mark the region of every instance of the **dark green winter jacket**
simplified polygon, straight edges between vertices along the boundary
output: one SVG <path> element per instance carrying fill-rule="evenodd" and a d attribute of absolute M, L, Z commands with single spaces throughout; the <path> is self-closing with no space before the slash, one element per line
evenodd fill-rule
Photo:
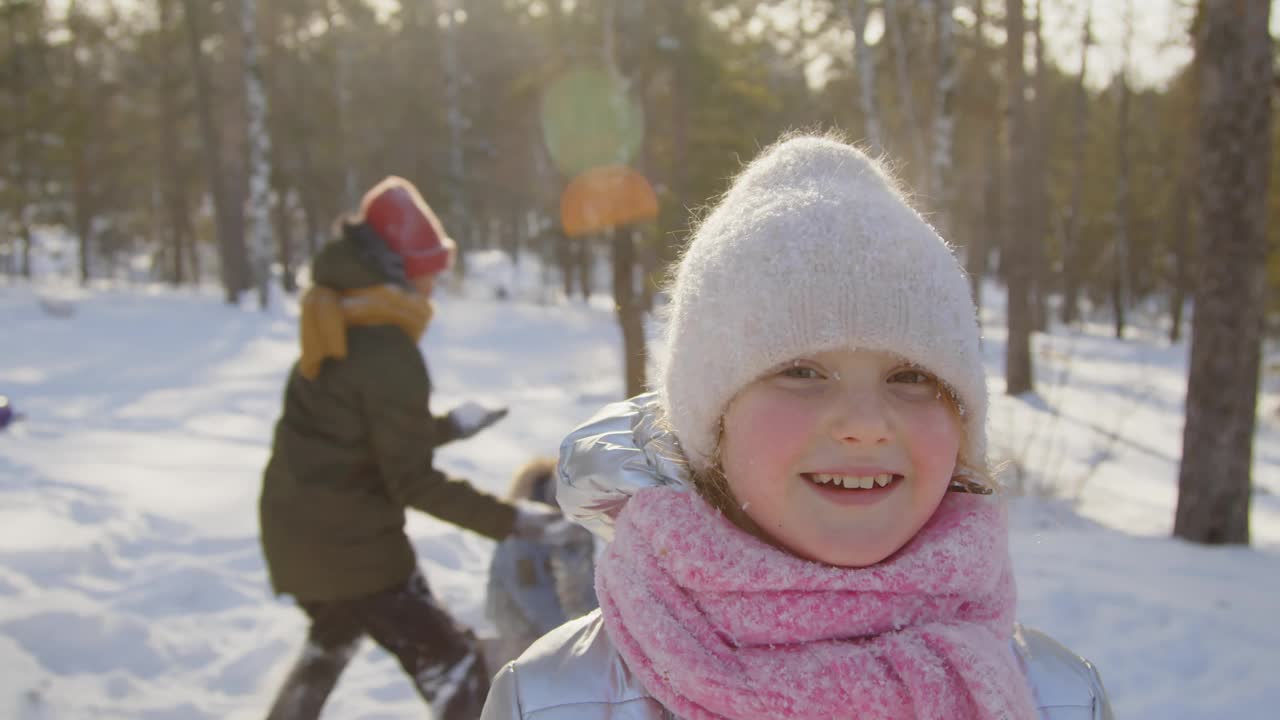
<path fill-rule="evenodd" d="M 430 380 L 416 341 L 395 325 L 348 326 L 346 359 L 327 358 L 314 381 L 304 378 L 295 364 L 285 389 L 282 414 L 276 426 L 271 458 L 265 471 L 259 506 L 262 544 L 273 589 L 302 601 L 326 601 L 370 594 L 403 583 L 416 568 L 415 556 L 404 530 L 405 508 L 413 508 L 497 540 L 509 535 L 516 515 L 511 506 L 433 468 L 433 450 L 456 437 L 450 422 L 429 412 Z M 367 228 L 355 227 L 322 249 L 312 265 L 313 282 L 340 291 L 383 285 L 393 280 L 360 245 L 370 241 Z"/>

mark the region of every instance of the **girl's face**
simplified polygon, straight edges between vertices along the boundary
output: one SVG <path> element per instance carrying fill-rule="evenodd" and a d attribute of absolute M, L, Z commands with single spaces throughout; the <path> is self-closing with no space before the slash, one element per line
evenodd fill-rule
<path fill-rule="evenodd" d="M 933 514 L 947 489 L 955 469 L 962 435 L 959 418 L 943 397 L 943 387 L 932 375 L 888 352 L 841 350 L 820 353 L 788 362 L 747 386 L 731 401 L 725 416 L 720 460 L 732 495 L 751 523 L 784 548 L 801 557 L 842 567 L 864 567 L 880 562 L 905 545 Z"/>

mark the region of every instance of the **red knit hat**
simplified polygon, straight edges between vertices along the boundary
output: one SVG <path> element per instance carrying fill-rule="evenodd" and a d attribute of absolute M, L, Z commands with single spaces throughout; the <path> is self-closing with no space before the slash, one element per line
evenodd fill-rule
<path fill-rule="evenodd" d="M 389 176 L 370 189 L 364 196 L 361 203 L 360 216 L 386 243 L 388 247 L 402 258 L 407 278 L 412 278 L 443 272 L 451 266 L 456 252 L 456 243 L 446 236 L 439 220 L 412 183 L 400 177 Z"/>

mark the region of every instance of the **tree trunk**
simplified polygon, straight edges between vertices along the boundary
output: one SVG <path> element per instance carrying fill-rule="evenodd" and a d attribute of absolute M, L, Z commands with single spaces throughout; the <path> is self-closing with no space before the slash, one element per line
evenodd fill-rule
<path fill-rule="evenodd" d="M 593 289 L 592 284 L 592 274 L 594 262 L 594 255 L 592 242 L 590 237 L 584 236 L 574 242 L 576 253 L 577 268 L 579 275 L 579 289 L 584 302 L 588 302 Z"/>
<path fill-rule="evenodd" d="M 32 276 L 31 255 L 33 240 L 29 223 L 25 220 L 25 206 L 20 203 L 19 226 L 19 230 L 22 241 L 21 270 L 21 275 L 29 280 Z"/>
<path fill-rule="evenodd" d="M 1027 219 L 1028 193 L 1027 175 L 1029 130 L 1025 105 L 1024 32 L 1023 0 L 1006 0 L 1007 16 L 1006 64 L 1008 108 L 1006 191 L 1006 241 L 1001 265 L 1007 277 L 1008 337 L 1006 351 L 1006 391 L 1010 396 L 1034 391 L 1031 349 L 1032 318 L 1031 305 L 1032 280 L 1030 243 L 1036 241 L 1030 232 L 1034 224 Z"/>
<path fill-rule="evenodd" d="M 954 42 L 954 0 L 935 0 L 937 35 L 936 39 L 937 77 L 934 89 L 934 107 L 932 175 L 929 188 L 936 211 L 936 223 L 944 235 L 951 235 L 950 219 L 952 210 L 951 173 L 953 157 L 952 143 L 954 124 L 954 103 L 956 76 L 956 62 Z"/>
<path fill-rule="evenodd" d="M 559 267 L 563 290 L 566 301 L 572 299 L 576 266 L 573 245 L 573 241 L 563 231 L 555 230 L 554 240 L 557 262 Z"/>
<path fill-rule="evenodd" d="M 659 272 L 660 266 L 655 248 L 653 234 L 647 237 L 641 236 L 636 239 L 639 246 L 641 287 L 639 291 L 639 302 L 641 313 L 647 313 L 652 312 L 654 306 L 655 276 Z"/>
<path fill-rule="evenodd" d="M 272 203 L 271 218 L 275 241 L 275 260 L 280 266 L 280 287 L 285 294 L 292 295 L 297 291 L 297 267 L 306 259 L 307 227 L 303 226 L 303 240 L 300 244 L 295 236 L 298 230 L 297 215 L 304 204 L 302 196 L 311 167 L 309 146 L 312 135 L 310 119 L 305 113 L 290 117 L 290 110 L 308 96 L 307 84 L 303 82 L 304 62 L 292 54 L 285 46 L 291 23 L 288 9 L 269 4 L 259 13 L 260 66 L 270 68 L 276 80 L 269 83 L 263 76 L 262 85 L 268 98 L 266 130 L 268 142 L 273 138 L 283 138 L 285 142 L 269 143 L 269 161 Z"/>
<path fill-rule="evenodd" d="M 257 32 L 257 0 L 240 0 L 240 27 L 243 41 L 242 68 L 244 78 L 249 187 L 245 211 L 245 220 L 251 282 L 258 292 L 259 306 L 262 310 L 268 310 L 271 255 L 270 138 L 267 123 L 267 102 L 259 59 Z"/>
<path fill-rule="evenodd" d="M 1124 18 L 1123 61 L 1117 77 L 1116 88 L 1118 93 L 1117 144 L 1117 176 L 1114 237 L 1110 261 L 1112 273 L 1111 289 L 1116 339 L 1123 339 L 1126 325 L 1126 312 L 1129 299 L 1128 287 L 1130 254 L 1132 177 L 1130 162 L 1130 112 L 1132 95 L 1128 81 L 1134 30 L 1132 0 L 1126 0 Z"/>
<path fill-rule="evenodd" d="M 1091 30 L 1091 5 L 1086 8 L 1081 34 L 1081 63 L 1075 91 L 1075 130 L 1072 149 L 1073 165 L 1070 206 L 1067 225 L 1063 243 L 1063 298 L 1061 310 L 1062 324 L 1073 324 L 1078 318 L 1078 299 L 1081 276 L 1079 251 L 1083 210 L 1083 190 L 1085 167 L 1084 156 L 1088 134 L 1088 93 L 1085 82 L 1088 64 L 1088 51 L 1092 43 Z"/>
<path fill-rule="evenodd" d="M 464 152 L 464 130 L 467 121 L 462 104 L 462 68 L 459 61 L 458 42 L 458 25 L 456 21 L 454 0 L 442 0 L 441 9 L 449 19 L 441 31 L 440 46 L 442 65 L 445 71 L 446 121 L 449 133 L 449 220 L 446 226 L 459 246 L 456 270 L 460 277 L 465 273 L 465 265 L 462 261 L 464 252 L 468 247 L 470 221 L 466 191 L 466 172 Z"/>
<path fill-rule="evenodd" d="M 1032 241 L 1029 247 L 1029 254 L 1032 267 L 1032 326 L 1036 331 L 1045 332 L 1048 326 L 1048 304 L 1049 284 L 1046 245 L 1049 233 L 1048 155 L 1048 138 L 1052 136 L 1050 125 L 1049 98 L 1045 53 L 1042 31 L 1043 0 L 1036 0 L 1032 37 L 1034 42 L 1035 76 L 1035 101 L 1032 112 L 1035 120 L 1029 119 L 1031 140 L 1029 164 L 1029 206 L 1027 212 Z"/>
<path fill-rule="evenodd" d="M 1176 343 L 1183 341 L 1183 310 L 1190 292 L 1192 260 L 1192 249 L 1196 235 L 1196 214 L 1193 209 L 1193 179 L 1196 175 L 1196 154 L 1188 148 L 1183 164 L 1174 197 L 1174 292 L 1169 309 L 1170 313 L 1169 342 Z"/>
<path fill-rule="evenodd" d="M 296 175 L 294 179 L 297 203 L 303 215 L 304 257 L 298 259 L 299 266 L 318 253 L 322 223 L 319 216 L 317 196 L 321 191 L 315 178 L 316 172 L 312 149 L 314 134 L 312 120 L 304 113 L 299 116 L 296 135 L 284 144 L 292 147 L 296 164 Z M 306 69 L 298 64 L 293 64 L 291 80 L 294 86 L 294 98 L 303 98 L 307 96 Z"/>
<path fill-rule="evenodd" d="M 924 144 L 924 135 L 915 106 L 914 95 L 907 66 L 906 43 L 902 27 L 904 20 L 902 9 L 905 4 L 902 0 L 895 2 L 886 2 L 882 8 L 882 15 L 886 29 L 890 36 L 894 52 L 894 70 L 912 154 L 911 160 L 912 174 L 920 178 L 926 155 Z"/>
<path fill-rule="evenodd" d="M 525 241 L 526 229 L 526 209 L 518 203 L 513 202 L 507 208 L 507 218 L 503 225 L 500 243 L 511 259 L 514 267 L 519 268 L 526 245 Z M 500 218 L 503 213 L 499 209 L 498 213 Z"/>
<path fill-rule="evenodd" d="M 1184 333 L 1184 312 L 1188 302 L 1194 293 L 1192 269 L 1199 236 L 1197 202 L 1198 146 L 1197 142 L 1199 126 L 1195 110 L 1199 101 L 1199 81 L 1202 73 L 1195 56 L 1188 70 L 1190 82 L 1190 96 L 1192 103 L 1184 114 L 1187 118 L 1186 130 L 1181 138 L 1175 141 L 1183 145 L 1175 192 L 1174 229 L 1174 277 L 1171 310 L 1170 342 L 1176 344 L 1182 340 Z"/>
<path fill-rule="evenodd" d="M 338 144 L 335 155 L 340 159 L 342 184 L 340 205 L 344 208 L 354 208 L 359 200 L 356 175 L 356 162 L 352 145 L 351 119 L 353 114 L 351 108 L 350 75 L 351 58 L 349 45 L 351 41 L 346 27 L 338 27 L 333 18 L 341 15 L 340 0 L 331 0 L 324 13 L 326 31 L 334 40 L 334 74 L 333 78 L 336 101 L 335 113 L 336 139 Z"/>
<path fill-rule="evenodd" d="M 298 197 L 303 215 L 307 257 L 314 257 L 319 249 L 322 222 L 319 217 L 316 199 L 319 189 L 314 179 L 315 171 L 311 143 L 310 122 L 304 114 L 302 118 L 303 126 L 299 132 L 299 137 L 291 143 L 295 148 L 298 166 L 297 175 L 297 183 Z M 305 72 L 304 68 L 295 67 L 293 78 L 296 97 L 305 97 L 306 88 L 303 82 Z"/>
<path fill-rule="evenodd" d="M 865 31 L 869 16 L 868 0 L 850 0 L 850 5 L 845 7 L 849 13 L 855 41 L 855 63 L 859 78 L 860 105 L 866 139 L 871 153 L 878 155 L 883 152 L 883 142 L 876 100 L 876 89 L 875 56 L 865 37 Z"/>
<path fill-rule="evenodd" d="M 304 229 L 306 240 L 307 258 L 313 258 L 319 250 L 321 244 L 322 222 L 316 205 L 315 190 L 311 187 L 313 182 L 310 173 L 307 169 L 310 165 L 305 165 L 301 174 L 303 186 L 299 193 L 303 215 Z"/>
<path fill-rule="evenodd" d="M 82 286 L 86 286 L 90 278 L 90 251 L 94 213 L 92 207 L 92 196 L 89 162 L 86 156 L 90 150 L 84 146 L 88 139 L 81 137 L 74 151 L 73 161 L 72 188 L 74 224 L 78 241 L 78 265 L 79 281 Z"/>
<path fill-rule="evenodd" d="M 159 173 L 164 179 L 161 183 L 161 203 L 167 216 L 171 266 L 169 281 L 176 286 L 184 284 L 189 240 L 186 236 L 188 221 L 182 174 L 178 162 L 179 143 L 177 127 L 179 112 L 176 106 L 176 93 L 178 85 L 174 76 L 173 25 L 172 0 L 157 0 L 161 53 L 157 59 L 158 75 L 155 101 L 159 107 L 157 135 L 159 139 Z"/>
<path fill-rule="evenodd" d="M 173 256 L 169 260 L 173 264 L 169 266 L 169 284 L 179 288 L 186 279 L 187 265 L 187 255 L 186 238 L 183 237 L 178 225 L 173 223 L 173 218 L 170 216 L 169 235 L 169 249 Z"/>
<path fill-rule="evenodd" d="M 202 141 L 202 153 L 211 196 L 213 200 L 215 229 L 218 239 L 221 277 L 227 303 L 236 304 L 246 284 L 246 263 L 244 239 L 233 227 L 227 189 L 221 166 L 221 142 L 214 123 L 212 89 L 201 48 L 202 32 L 198 13 L 202 3 L 197 0 L 183 0 L 189 55 L 196 87 L 197 113 Z"/>
<path fill-rule="evenodd" d="M 14 135 L 13 139 L 14 165 L 13 190 L 10 194 L 12 219 L 17 225 L 22 242 L 19 272 L 23 278 L 31 279 L 32 274 L 31 256 L 32 246 L 32 237 L 27 215 L 30 198 L 28 139 L 31 130 L 27 126 L 28 95 L 24 57 L 24 49 L 18 39 L 18 27 L 22 21 L 17 15 L 22 9 L 9 9 L 9 15 L 6 19 L 9 31 L 14 107 Z"/>
<path fill-rule="evenodd" d="M 1112 282 L 1112 299 L 1116 339 L 1123 339 L 1126 325 L 1126 311 L 1128 296 L 1126 289 L 1128 274 L 1127 268 L 1131 215 L 1130 189 L 1131 177 L 1129 157 L 1129 115 L 1131 95 L 1126 77 L 1127 63 L 1117 79 L 1118 103 L 1117 170 L 1115 228 L 1111 258 Z"/>
<path fill-rule="evenodd" d="M 1267 251 L 1266 210 L 1271 148 L 1272 43 L 1269 32 L 1270 0 L 1205 0 L 1201 7 L 1201 27 L 1196 52 L 1200 72 L 1199 189 L 1203 252 L 1199 253 L 1182 458 L 1174 535 L 1201 543 L 1248 543 L 1252 453 L 1259 379 L 1264 305 L 1264 263 Z"/>
<path fill-rule="evenodd" d="M 996 121 L 985 122 L 983 141 L 985 152 L 985 159 L 981 181 L 981 210 L 974 215 L 977 219 L 966 252 L 966 268 L 968 272 L 975 305 L 980 311 L 982 305 L 982 283 L 988 271 L 988 257 L 992 246 L 1001 244 L 999 240 L 1003 226 L 999 180 L 1000 160 L 999 126 Z M 977 45 L 973 61 L 978 67 L 983 81 L 990 81 L 990 55 L 985 38 L 986 16 L 983 1 L 975 4 L 975 36 Z"/>
<path fill-rule="evenodd" d="M 91 158 L 96 112 L 85 112 L 89 108 L 94 108 L 95 104 L 81 68 L 81 19 L 75 0 L 68 7 L 67 25 L 70 33 L 71 54 L 70 81 L 70 99 L 72 107 L 76 109 L 69 138 L 72 211 L 78 247 L 77 253 L 79 281 L 82 286 L 87 285 L 90 278 L 90 251 L 94 214 L 92 194 L 93 170 Z"/>
<path fill-rule="evenodd" d="M 278 261 L 281 266 L 281 286 L 285 293 L 292 295 L 297 289 L 294 267 L 292 204 L 289 200 L 297 195 L 283 186 L 278 191 L 278 200 L 274 207 L 274 211 L 278 252 Z"/>
<path fill-rule="evenodd" d="M 643 314 L 634 286 L 636 260 L 634 235 L 639 233 L 631 228 L 616 228 L 608 234 L 612 236 L 613 274 L 613 287 L 616 311 L 623 341 L 625 397 L 633 397 L 643 392 L 645 383 L 645 340 L 643 330 Z"/>
<path fill-rule="evenodd" d="M 693 103 L 687 74 L 678 67 L 679 62 L 674 54 L 670 56 L 669 79 L 670 86 L 669 119 L 671 130 L 671 160 L 668 164 L 667 181 L 670 197 L 675 199 L 681 215 L 673 221 L 673 226 L 660 228 L 660 252 L 663 259 L 670 259 L 677 254 L 677 232 L 666 232 L 685 228 L 689 219 L 685 200 L 688 196 L 689 178 L 689 168 L 684 159 L 689 157 L 690 129 Z M 669 28 L 681 48 L 691 48 L 695 42 L 693 29 L 688 22 L 684 22 L 684 13 L 689 12 L 685 0 L 668 0 Z"/>
<path fill-rule="evenodd" d="M 87 150 L 84 146 L 85 138 L 81 137 L 75 143 L 72 158 L 72 191 L 73 219 L 77 240 L 77 263 L 80 286 L 87 286 L 90 276 L 90 249 L 93 215 L 91 207 L 87 161 L 86 156 Z"/>

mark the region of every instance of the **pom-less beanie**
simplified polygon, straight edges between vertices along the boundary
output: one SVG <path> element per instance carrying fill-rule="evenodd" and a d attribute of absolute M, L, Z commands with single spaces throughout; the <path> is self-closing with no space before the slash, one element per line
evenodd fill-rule
<path fill-rule="evenodd" d="M 661 358 L 657 389 L 669 422 L 694 470 L 705 470 L 712 464 L 720 419 L 736 392 L 779 364 L 800 357 L 841 348 L 889 351 L 934 373 L 960 402 L 965 433 L 964 457 L 974 464 L 985 463 L 987 398 L 976 313 L 967 278 L 949 246 L 907 202 L 882 165 L 850 145 L 829 138 L 802 136 L 776 143 L 747 166 L 695 232 L 677 268 L 669 299 L 665 358 Z"/>

